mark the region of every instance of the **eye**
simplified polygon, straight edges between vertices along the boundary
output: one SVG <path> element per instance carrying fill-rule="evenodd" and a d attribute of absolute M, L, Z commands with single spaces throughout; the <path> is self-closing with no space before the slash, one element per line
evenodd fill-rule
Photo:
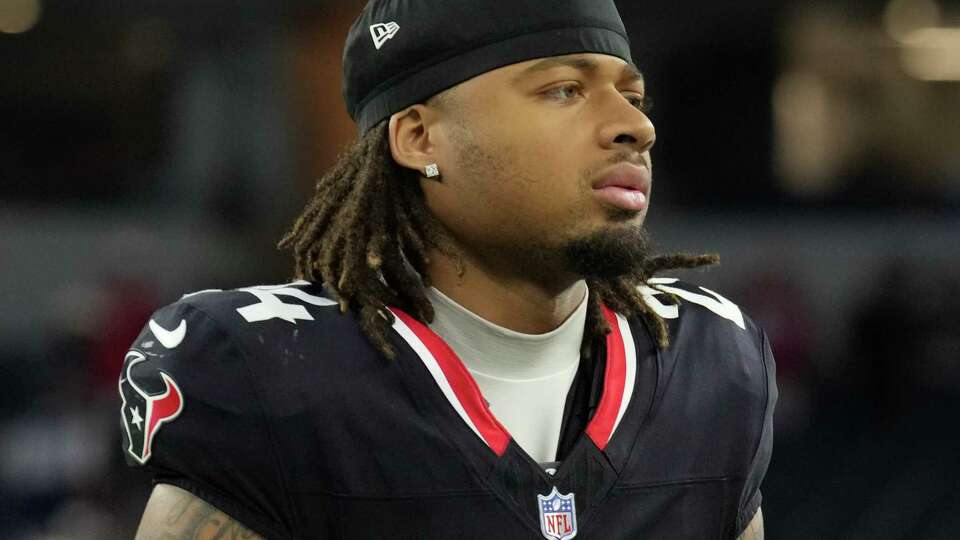
<path fill-rule="evenodd" d="M 554 87 L 544 92 L 544 95 L 549 98 L 561 101 L 568 101 L 583 94 L 579 84 L 565 84 L 565 85 Z"/>
<path fill-rule="evenodd" d="M 625 97 L 633 106 L 642 112 L 649 113 L 653 108 L 653 101 L 648 95 L 628 94 Z"/>

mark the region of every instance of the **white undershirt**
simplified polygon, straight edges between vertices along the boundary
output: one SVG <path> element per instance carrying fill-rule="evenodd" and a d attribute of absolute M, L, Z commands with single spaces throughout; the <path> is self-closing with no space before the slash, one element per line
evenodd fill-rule
<path fill-rule="evenodd" d="M 427 295 L 435 310 L 435 321 L 429 325 L 457 354 L 476 381 L 496 418 L 505 426 L 519 446 L 539 463 L 555 461 L 566 397 L 578 368 L 587 310 L 587 295 L 584 283 L 584 296 L 579 306 L 557 329 L 544 334 L 523 334 L 491 323 L 471 312 L 434 288 L 428 288 Z"/>

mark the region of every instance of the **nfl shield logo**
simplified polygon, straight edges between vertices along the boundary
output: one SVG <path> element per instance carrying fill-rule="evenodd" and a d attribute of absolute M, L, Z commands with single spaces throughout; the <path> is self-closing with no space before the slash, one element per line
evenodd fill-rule
<path fill-rule="evenodd" d="M 547 540 L 568 540 L 574 538 L 577 533 L 576 515 L 574 494 L 561 495 L 555 486 L 549 495 L 537 495 L 541 529 L 542 533 Z"/>

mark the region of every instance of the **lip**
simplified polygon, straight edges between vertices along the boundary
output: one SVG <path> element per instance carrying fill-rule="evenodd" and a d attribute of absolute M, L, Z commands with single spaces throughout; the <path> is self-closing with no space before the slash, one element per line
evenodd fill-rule
<path fill-rule="evenodd" d="M 592 183 L 593 193 L 605 203 L 627 210 L 641 211 L 646 208 L 651 188 L 651 176 L 649 168 L 625 162 L 610 166 Z"/>

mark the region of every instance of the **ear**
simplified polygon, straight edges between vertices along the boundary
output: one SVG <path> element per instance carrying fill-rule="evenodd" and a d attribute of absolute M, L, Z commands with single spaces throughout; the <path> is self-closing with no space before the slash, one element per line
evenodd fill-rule
<path fill-rule="evenodd" d="M 401 166 L 418 171 L 422 176 L 425 166 L 436 162 L 434 141 L 431 136 L 431 112 L 428 107 L 418 104 L 393 114 L 390 118 L 388 135 L 391 153 L 395 161 Z"/>

